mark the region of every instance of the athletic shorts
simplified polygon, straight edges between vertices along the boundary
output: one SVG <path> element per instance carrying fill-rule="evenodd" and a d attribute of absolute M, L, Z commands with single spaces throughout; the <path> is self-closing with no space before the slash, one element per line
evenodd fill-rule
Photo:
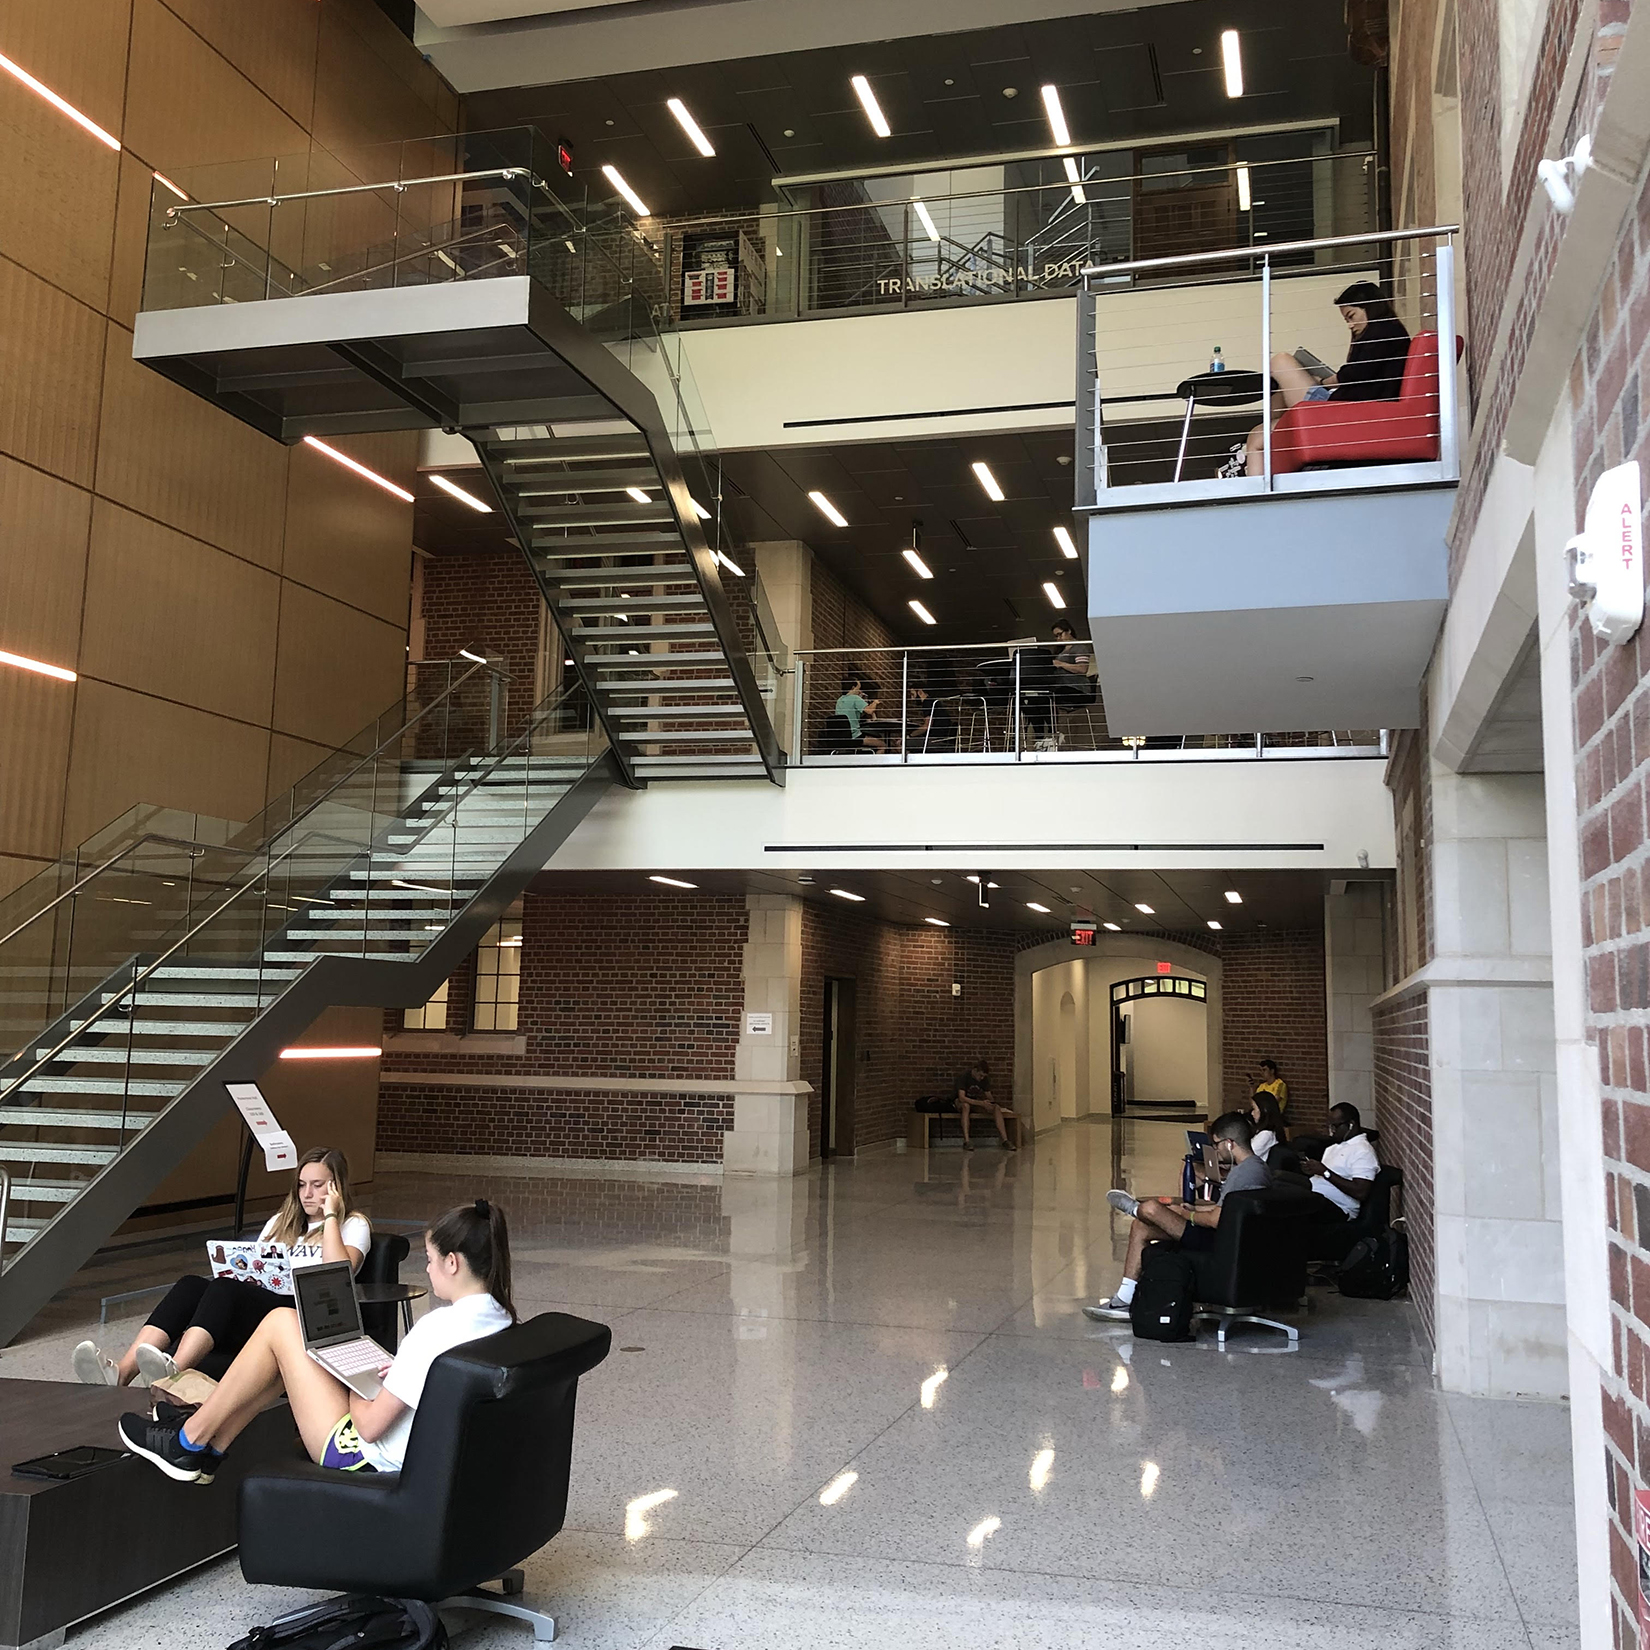
<path fill-rule="evenodd" d="M 355 1422 L 347 1414 L 337 1424 L 325 1442 L 319 1464 L 323 1467 L 344 1471 L 360 1471 L 373 1472 L 377 1470 L 365 1457 Z"/>
<path fill-rule="evenodd" d="M 1320 384 L 1310 388 L 1302 399 L 1306 402 L 1326 402 L 1332 399 L 1332 391 L 1330 387 Z"/>
<path fill-rule="evenodd" d="M 1212 1228 L 1188 1224 L 1177 1245 L 1183 1252 L 1196 1253 L 1213 1251 L 1216 1241 L 1216 1231 Z"/>

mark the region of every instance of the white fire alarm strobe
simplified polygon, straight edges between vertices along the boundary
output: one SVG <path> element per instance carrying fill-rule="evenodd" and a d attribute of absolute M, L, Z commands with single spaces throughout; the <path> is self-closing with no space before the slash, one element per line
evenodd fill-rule
<path fill-rule="evenodd" d="M 1631 639 L 1642 623 L 1645 603 L 1642 551 L 1640 465 L 1635 461 L 1619 465 L 1601 475 L 1590 497 L 1582 533 L 1567 542 L 1566 552 L 1570 570 L 1569 593 L 1582 602 L 1595 635 L 1617 646 Z"/>

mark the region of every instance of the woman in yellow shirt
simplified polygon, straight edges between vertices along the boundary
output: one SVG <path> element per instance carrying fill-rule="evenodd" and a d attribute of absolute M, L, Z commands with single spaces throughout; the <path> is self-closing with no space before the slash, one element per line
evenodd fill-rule
<path fill-rule="evenodd" d="M 1288 1085 L 1279 1075 L 1279 1070 L 1276 1062 L 1270 1059 L 1262 1059 L 1259 1063 L 1262 1079 L 1257 1083 L 1255 1092 L 1265 1092 L 1274 1096 L 1281 1111 L 1286 1112 L 1288 1103 Z"/>

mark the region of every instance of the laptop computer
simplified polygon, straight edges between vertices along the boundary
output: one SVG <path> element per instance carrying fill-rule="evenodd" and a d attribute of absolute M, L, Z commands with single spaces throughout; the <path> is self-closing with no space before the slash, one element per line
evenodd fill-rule
<path fill-rule="evenodd" d="M 356 1394 L 369 1399 L 379 1395 L 383 1376 L 393 1362 L 393 1355 L 363 1332 L 351 1269 L 347 1262 L 317 1264 L 296 1270 L 292 1275 L 301 1329 L 307 1354 Z"/>
<path fill-rule="evenodd" d="M 1188 1151 L 1195 1155 L 1200 1155 L 1205 1147 L 1210 1143 L 1210 1137 L 1207 1132 L 1187 1129 L 1186 1134 Z"/>
<path fill-rule="evenodd" d="M 254 1283 L 274 1293 L 292 1294 L 290 1249 L 284 1244 L 261 1241 L 223 1241 L 209 1242 L 206 1247 L 212 1278 Z"/>

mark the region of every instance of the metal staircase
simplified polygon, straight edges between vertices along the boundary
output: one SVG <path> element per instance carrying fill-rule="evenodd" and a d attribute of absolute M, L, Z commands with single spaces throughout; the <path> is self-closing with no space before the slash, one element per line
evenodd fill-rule
<path fill-rule="evenodd" d="M 54 868 L 0 904 L 0 975 L 10 983 L 0 1087 L 0 1344 L 7 1342 L 128 1217 L 226 1111 L 226 1082 L 255 1080 L 286 1045 L 330 1005 L 417 1006 L 458 967 L 620 773 L 599 735 L 566 729 L 572 689 L 557 695 L 512 727 L 501 714 L 496 671 L 481 665 L 449 671 L 446 688 L 378 721 L 353 754 L 332 759 L 239 836 L 208 843 L 145 831 L 83 874 Z"/>

